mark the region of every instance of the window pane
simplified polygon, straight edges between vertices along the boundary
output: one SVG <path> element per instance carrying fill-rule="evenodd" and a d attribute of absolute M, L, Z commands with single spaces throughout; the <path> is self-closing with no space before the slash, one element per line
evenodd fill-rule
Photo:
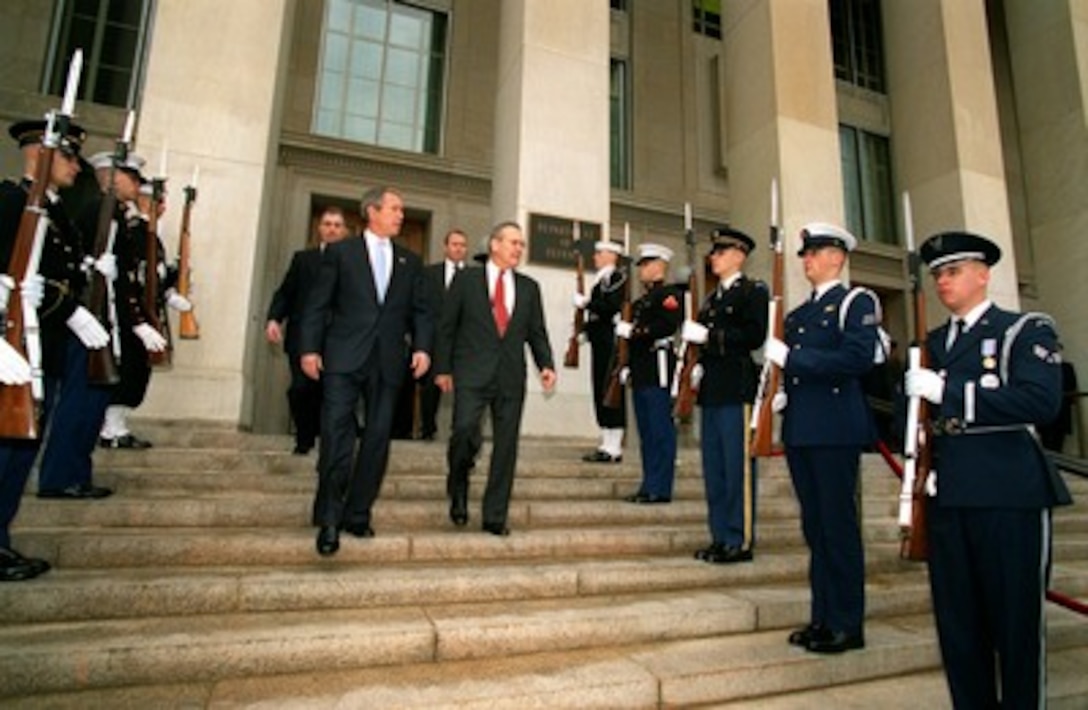
<path fill-rule="evenodd" d="M 111 0 L 107 12 L 107 20 L 112 23 L 127 25 L 134 28 L 139 26 L 142 12 L 142 3 L 138 0 Z"/>
<path fill-rule="evenodd" d="M 377 124 L 374 119 L 354 116 L 345 116 L 342 137 L 359 142 L 372 144 L 376 142 L 376 130 Z"/>
<path fill-rule="evenodd" d="M 398 49 L 389 49 L 387 56 L 385 75 L 386 81 L 403 86 L 417 86 L 422 57 L 418 54 Z"/>
<path fill-rule="evenodd" d="M 379 85 L 376 81 L 352 79 L 349 84 L 346 108 L 347 112 L 356 115 L 368 117 L 372 119 L 377 118 L 377 111 L 379 92 Z"/>
<path fill-rule="evenodd" d="M 382 45 L 367 41 L 358 40 L 352 43 L 351 66 L 351 72 L 353 76 L 375 80 L 380 80 L 382 69 L 382 57 L 383 49 Z"/>
<path fill-rule="evenodd" d="M 887 243 L 896 243 L 894 223 L 890 154 L 888 138 L 861 131 L 861 170 L 863 190 L 863 212 L 865 220 L 864 234 L 867 239 Z"/>
<path fill-rule="evenodd" d="M 345 32 L 349 31 L 353 7 L 354 3 L 349 0 L 327 0 L 328 4 L 327 28 L 331 30 L 337 30 Z"/>
<path fill-rule="evenodd" d="M 385 2 L 369 2 L 359 2 L 356 8 L 353 31 L 356 36 L 365 38 L 384 43 L 385 39 L 387 11 Z"/>
<path fill-rule="evenodd" d="M 845 126 L 840 126 L 839 130 L 843 181 L 844 205 L 847 229 L 859 237 L 864 237 L 862 214 L 860 178 L 858 164 L 858 151 L 856 133 L 855 129 Z"/>
<path fill-rule="evenodd" d="M 325 70 L 342 71 L 346 70 L 347 66 L 348 50 L 348 38 L 344 35 L 332 33 L 326 35 L 323 59 L 322 65 Z"/>
<path fill-rule="evenodd" d="M 343 105 L 343 89 L 344 79 L 343 74 L 336 72 L 324 72 L 322 75 L 320 85 L 318 89 L 319 99 L 319 108 L 323 110 L 340 110 Z"/>
<path fill-rule="evenodd" d="M 416 148 L 413 131 L 409 125 L 383 121 L 380 128 L 379 135 L 379 144 L 387 147 L 405 150 L 411 150 Z"/>
<path fill-rule="evenodd" d="M 429 30 L 419 17 L 408 16 L 408 9 L 399 8 L 391 17 L 389 45 L 418 49 L 424 47 L 429 37 Z"/>
<path fill-rule="evenodd" d="M 382 119 L 403 123 L 412 123 L 415 118 L 417 99 L 417 94 L 410 89 L 386 85 L 382 98 Z"/>

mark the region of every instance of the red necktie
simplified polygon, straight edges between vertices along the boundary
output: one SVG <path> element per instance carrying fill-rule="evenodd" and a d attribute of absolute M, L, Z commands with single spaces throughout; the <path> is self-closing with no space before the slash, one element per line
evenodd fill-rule
<path fill-rule="evenodd" d="M 500 337 L 504 336 L 508 325 L 509 317 L 505 301 L 504 270 L 500 270 L 495 284 L 492 302 L 492 310 L 495 321 Z"/>

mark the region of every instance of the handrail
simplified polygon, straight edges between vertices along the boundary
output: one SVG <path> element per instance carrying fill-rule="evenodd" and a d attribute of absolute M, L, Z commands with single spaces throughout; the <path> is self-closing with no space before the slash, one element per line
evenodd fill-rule
<path fill-rule="evenodd" d="M 1084 616 L 1088 616 L 1088 604 L 1049 588 L 1046 592 L 1046 599 L 1051 602 Z M 1048 452 L 1055 463 L 1060 469 L 1083 476 L 1088 476 L 1088 462 L 1074 457 Z M 877 451 L 888 465 L 892 472 L 897 478 L 902 479 L 903 471 L 901 464 L 887 445 L 881 440 L 877 440 L 876 445 Z M 1084 468 L 1083 471 L 1072 470 L 1062 465 L 1061 460 L 1068 460 L 1079 461 Z"/>

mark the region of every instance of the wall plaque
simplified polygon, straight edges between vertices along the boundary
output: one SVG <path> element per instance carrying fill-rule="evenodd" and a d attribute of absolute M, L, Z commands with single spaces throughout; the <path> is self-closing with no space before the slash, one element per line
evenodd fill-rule
<path fill-rule="evenodd" d="M 528 261 L 534 264 L 574 269 L 576 263 L 575 220 L 547 215 L 530 213 L 528 233 Z M 578 221 L 579 236 L 578 245 L 582 250 L 583 255 L 588 258 L 593 253 L 593 244 L 601 239 L 602 227 L 600 223 Z M 587 269 L 592 267 L 587 261 Z"/>

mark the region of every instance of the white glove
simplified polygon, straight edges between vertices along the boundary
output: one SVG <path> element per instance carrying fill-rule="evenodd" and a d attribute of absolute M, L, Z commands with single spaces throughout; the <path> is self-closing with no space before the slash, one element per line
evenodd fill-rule
<path fill-rule="evenodd" d="M 25 278 L 20 285 L 24 307 L 29 307 L 36 310 L 39 309 L 44 299 L 45 280 L 42 275 L 36 273 Z"/>
<path fill-rule="evenodd" d="M 166 278 L 168 271 L 166 265 L 161 261 L 157 263 L 156 270 L 159 279 L 162 280 Z"/>
<path fill-rule="evenodd" d="M 583 330 L 578 333 L 577 338 L 578 342 L 580 345 L 589 343 L 588 334 Z"/>
<path fill-rule="evenodd" d="M 167 289 L 166 296 L 166 305 L 171 308 L 179 312 L 188 312 L 192 310 L 193 306 L 190 300 L 180 294 L 174 289 Z"/>
<path fill-rule="evenodd" d="M 630 375 L 630 371 L 629 367 L 624 366 L 620 371 L 619 376 L 619 381 L 621 385 L 626 385 L 629 379 Z"/>
<path fill-rule="evenodd" d="M 115 255 L 111 253 L 104 253 L 93 262 L 94 269 L 100 273 L 105 278 L 110 281 L 116 280 L 118 273 L 116 259 Z"/>
<path fill-rule="evenodd" d="M 584 294 L 575 292 L 572 296 L 572 303 L 575 308 L 580 310 L 585 308 L 588 305 L 590 298 Z"/>
<path fill-rule="evenodd" d="M 779 391 L 774 394 L 771 401 L 772 412 L 776 413 L 780 413 L 788 406 L 788 397 L 785 392 Z"/>
<path fill-rule="evenodd" d="M 945 386 L 944 379 L 934 371 L 924 368 L 906 370 L 904 380 L 904 387 L 907 397 L 921 397 L 934 404 L 941 404 Z"/>
<path fill-rule="evenodd" d="M 693 367 L 690 374 L 690 381 L 692 390 L 698 391 L 700 383 L 705 374 L 705 370 L 703 366 L 697 363 Z"/>
<path fill-rule="evenodd" d="M 781 368 L 784 367 L 787 358 L 789 354 L 789 348 L 784 342 L 774 337 L 767 338 L 764 348 L 763 358 L 769 361 Z"/>
<path fill-rule="evenodd" d="M 708 339 L 709 329 L 700 323 L 692 320 L 685 320 L 682 325 L 681 332 L 681 336 L 683 340 L 689 343 L 697 345 L 702 345 L 706 343 Z"/>
<path fill-rule="evenodd" d="M 14 281 L 12 277 L 6 274 L 0 274 L 0 311 L 6 311 L 8 300 L 11 292 L 14 288 Z"/>
<path fill-rule="evenodd" d="M 31 378 L 31 368 L 27 361 L 5 340 L 0 337 L 0 383 L 7 385 L 20 385 L 28 383 Z"/>
<path fill-rule="evenodd" d="M 142 342 L 146 350 L 153 353 L 163 352 L 166 348 L 167 344 L 166 338 L 151 326 L 145 322 L 137 325 L 133 326 L 133 332 Z"/>
<path fill-rule="evenodd" d="M 66 322 L 70 329 L 88 349 L 99 349 L 107 346 L 110 341 L 109 335 L 98 320 L 87 310 L 83 306 L 78 306 Z"/>
<path fill-rule="evenodd" d="M 616 336 L 624 339 L 628 339 L 631 337 L 633 330 L 633 324 L 626 321 L 620 320 L 615 323 L 614 330 Z"/>

